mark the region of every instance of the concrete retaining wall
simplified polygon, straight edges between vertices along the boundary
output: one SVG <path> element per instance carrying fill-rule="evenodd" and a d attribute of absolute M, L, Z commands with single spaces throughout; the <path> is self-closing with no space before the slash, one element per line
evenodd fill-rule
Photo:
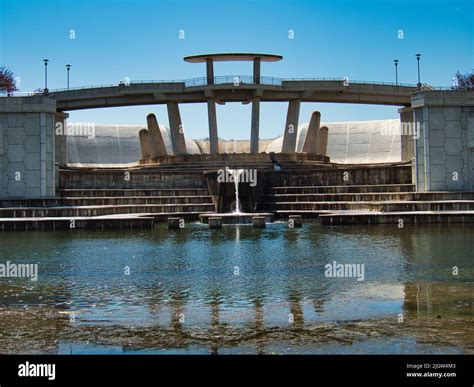
<path fill-rule="evenodd" d="M 420 126 L 421 136 L 416 142 L 416 182 L 418 191 L 434 191 L 438 190 L 459 191 L 474 190 L 474 91 L 441 91 L 437 92 L 420 92 L 413 95 L 414 120 Z"/>
<path fill-rule="evenodd" d="M 0 98 L 0 197 L 43 197 L 55 195 L 55 160 L 54 137 L 54 118 L 56 111 L 56 102 L 53 98 L 37 97 L 16 97 Z"/>

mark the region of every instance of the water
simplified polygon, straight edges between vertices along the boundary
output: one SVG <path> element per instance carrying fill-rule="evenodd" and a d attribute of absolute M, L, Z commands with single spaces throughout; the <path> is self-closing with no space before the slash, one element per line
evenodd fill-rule
<path fill-rule="evenodd" d="M 228 171 L 231 175 L 233 179 L 235 188 L 235 199 L 236 197 L 235 204 L 235 211 L 232 212 L 235 214 L 240 214 L 241 212 L 241 208 L 239 198 L 239 182 L 241 174 L 244 172 L 244 169 L 228 169 Z"/>
<path fill-rule="evenodd" d="M 0 278 L 0 352 L 9 353 L 474 353 L 474 329 L 472 307 L 474 292 L 473 225 L 430 225 L 399 228 L 395 226 L 366 226 L 321 227 L 318 222 L 306 222 L 302 229 L 289 229 L 285 223 L 268 224 L 266 229 L 258 230 L 246 225 L 229 225 L 220 230 L 210 230 L 204 225 L 188 224 L 185 229 L 171 232 L 162 224 L 153 230 L 111 231 L 79 230 L 60 232 L 21 232 L 0 234 L 0 263 L 38 263 L 39 273 L 37 283 L 28 279 Z M 334 261 L 344 264 L 364 264 L 364 282 L 353 278 L 326 278 L 325 265 Z M 453 266 L 458 267 L 458 275 L 453 275 Z"/>

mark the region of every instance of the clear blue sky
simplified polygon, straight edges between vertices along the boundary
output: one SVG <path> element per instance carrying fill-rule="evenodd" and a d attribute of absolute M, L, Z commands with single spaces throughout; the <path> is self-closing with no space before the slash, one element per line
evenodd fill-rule
<path fill-rule="evenodd" d="M 186 79 L 205 75 L 204 65 L 186 63 L 181 59 L 187 55 L 211 52 L 259 52 L 281 54 L 285 58 L 282 62 L 262 64 L 262 75 L 281 77 L 347 77 L 353 80 L 394 81 L 393 59 L 399 59 L 399 82 L 416 83 L 416 53 L 422 53 L 421 69 L 422 81 L 437 86 L 449 86 L 456 71 L 466 72 L 474 68 L 474 8 L 472 0 L 404 1 L 340 1 L 336 0 L 320 1 L 244 1 L 228 0 L 208 1 L 80 0 L 76 1 L 26 0 L 0 0 L 0 64 L 10 67 L 20 79 L 20 91 L 29 91 L 43 87 L 43 58 L 49 58 L 49 89 L 61 88 L 66 86 L 66 64 L 71 63 L 71 86 L 115 84 L 127 77 L 132 80 Z M 334 121 L 397 118 L 397 108 L 360 105 L 328 104 L 302 104 L 300 123 L 307 122 L 313 110 L 321 110 L 323 121 Z M 147 113 L 155 112 L 160 122 L 168 124 L 166 109 L 161 106 L 144 106 L 70 112 L 70 119 L 100 123 L 143 124 Z M 218 107 L 219 135 L 224 138 L 248 138 L 250 127 L 250 106 L 233 103 Z M 261 138 L 275 137 L 282 132 L 286 113 L 286 103 L 267 104 L 262 105 Z M 207 133 L 207 114 L 205 105 L 187 105 L 180 107 L 186 134 L 191 137 L 205 137 Z M 251 62 L 216 63 L 215 75 L 252 74 Z M 294 39 L 289 39 L 289 29 L 294 30 Z M 179 30 L 185 31 L 184 39 L 180 39 Z M 75 39 L 70 38 L 70 30 L 75 31 Z M 399 30 L 403 30 L 403 39 L 399 38 Z"/>

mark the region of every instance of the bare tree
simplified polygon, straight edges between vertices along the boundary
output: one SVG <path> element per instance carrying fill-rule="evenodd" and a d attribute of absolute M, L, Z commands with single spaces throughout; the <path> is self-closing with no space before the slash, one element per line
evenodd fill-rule
<path fill-rule="evenodd" d="M 0 66 L 0 94 L 5 94 L 9 95 L 15 91 L 19 90 L 16 86 L 16 82 L 14 74 L 10 69 L 4 66 Z"/>
<path fill-rule="evenodd" d="M 474 70 L 470 73 L 468 72 L 464 74 L 461 74 L 458 70 L 453 80 L 453 88 L 457 90 L 474 90 Z"/>

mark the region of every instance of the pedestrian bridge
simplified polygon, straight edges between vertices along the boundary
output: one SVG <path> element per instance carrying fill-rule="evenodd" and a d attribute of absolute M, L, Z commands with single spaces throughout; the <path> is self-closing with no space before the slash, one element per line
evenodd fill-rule
<path fill-rule="evenodd" d="M 85 87 L 70 89 L 51 90 L 49 96 L 57 100 L 57 111 L 67 111 L 97 108 L 174 103 L 206 103 L 211 99 L 217 103 L 235 102 L 248 103 L 257 98 L 262 102 L 287 102 L 293 100 L 304 102 L 317 102 L 348 103 L 405 106 L 410 106 L 412 94 L 420 89 L 414 85 L 407 85 L 378 82 L 352 81 L 348 79 L 286 79 L 264 76 L 256 77 L 249 75 L 214 76 L 211 81 L 206 77 L 202 77 L 176 81 L 146 81 L 124 82 L 114 85 L 105 85 Z"/>

